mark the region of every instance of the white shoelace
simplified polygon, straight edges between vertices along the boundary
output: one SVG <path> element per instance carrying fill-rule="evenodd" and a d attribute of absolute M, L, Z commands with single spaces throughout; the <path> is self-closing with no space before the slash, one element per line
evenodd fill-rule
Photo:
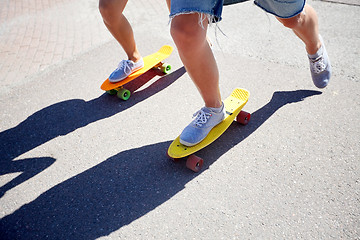
<path fill-rule="evenodd" d="M 130 75 L 132 71 L 131 64 L 130 60 L 124 60 L 120 62 L 118 66 L 118 70 L 119 69 L 123 68 L 124 69 L 124 73 L 127 75 Z"/>
<path fill-rule="evenodd" d="M 311 60 L 311 64 L 312 72 L 313 72 L 317 74 L 321 73 L 322 72 L 326 69 L 326 66 L 323 61 L 323 57 L 321 56 L 319 56 L 319 57 L 313 60 L 312 58 Z"/>
<path fill-rule="evenodd" d="M 196 125 L 200 127 L 207 122 L 208 118 L 209 119 L 211 115 L 212 114 L 204 112 L 202 109 L 198 111 L 192 116 L 195 117 L 196 117 L 195 122 Z"/>

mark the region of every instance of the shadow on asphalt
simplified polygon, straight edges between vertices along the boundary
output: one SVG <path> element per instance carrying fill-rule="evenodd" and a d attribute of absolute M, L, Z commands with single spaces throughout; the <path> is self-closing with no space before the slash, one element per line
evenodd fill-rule
<path fill-rule="evenodd" d="M 184 66 L 171 73 L 162 77 L 143 90 L 134 92 L 148 82 L 161 72 L 155 70 L 151 70 L 144 74 L 136 80 L 131 82 L 126 86 L 133 94 L 130 100 L 125 102 L 119 99 L 115 96 L 111 96 L 105 93 L 98 98 L 89 101 L 85 101 L 80 99 L 72 99 L 49 106 L 33 114 L 14 128 L 9 129 L 0 133 L 0 176 L 11 173 L 22 172 L 21 174 L 0 188 L 0 198 L 7 191 L 39 173 L 54 163 L 56 159 L 49 157 L 25 159 L 22 160 L 12 161 L 17 157 L 59 136 L 67 134 L 96 121 L 110 117 L 131 107 L 166 88 L 176 81 L 186 72 Z"/>
<path fill-rule="evenodd" d="M 178 164 L 168 160 L 165 153 L 171 141 L 166 141 L 121 152 L 88 170 L 67 180 L 45 192 L 32 202 L 23 206 L 12 214 L 7 216 L 0 220 L 0 230 L 3 239 L 94 239 L 102 236 L 106 236 L 150 212 L 184 189 L 185 184 L 193 179 L 198 175 L 185 168 L 185 161 Z M 308 97 L 321 94 L 317 91 L 300 90 L 285 92 L 275 92 L 270 102 L 252 114 L 252 121 L 246 126 L 241 126 L 235 123 L 216 141 L 209 147 L 198 153 L 206 159 L 204 169 L 208 168 L 217 159 L 254 132 L 279 109 L 287 104 L 299 102 Z"/>
<path fill-rule="evenodd" d="M 206 148 L 198 152 L 197 155 L 207 160 L 208 161 L 204 161 L 203 169 L 207 168 L 217 159 L 233 147 L 249 136 L 254 132 L 268 119 L 279 109 L 284 106 L 288 104 L 295 103 L 302 101 L 306 98 L 309 97 L 322 94 L 323 93 L 318 91 L 304 90 L 298 90 L 294 91 L 279 91 L 274 93 L 270 102 L 265 105 L 261 108 L 255 112 L 251 113 L 251 121 L 245 126 L 238 123 L 234 121 L 227 131 L 218 139 L 214 142 L 210 148 Z"/>

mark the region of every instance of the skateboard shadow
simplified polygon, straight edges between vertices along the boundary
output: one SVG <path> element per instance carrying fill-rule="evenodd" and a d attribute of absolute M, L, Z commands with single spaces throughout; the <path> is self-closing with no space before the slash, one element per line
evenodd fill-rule
<path fill-rule="evenodd" d="M 106 236 L 150 212 L 184 189 L 184 186 L 198 175 L 185 168 L 185 162 L 178 164 L 167 159 L 165 152 L 172 141 L 166 141 L 121 152 L 99 164 L 61 183 L 42 194 L 32 202 L 23 206 L 12 214 L 0 219 L 0 232 L 2 232 L 2 239 L 94 239 L 102 236 Z M 322 92 L 301 90 L 288 92 L 275 92 L 270 102 L 252 114 L 251 123 L 243 127 L 231 126 L 222 137 L 213 143 L 212 147 L 206 149 L 201 154 L 206 155 L 206 159 L 204 169 L 214 163 L 217 159 L 249 136 L 254 132 L 279 109 L 287 104 L 299 102 L 308 97 L 321 94 Z"/>
<path fill-rule="evenodd" d="M 115 96 L 111 96 L 105 93 L 98 98 L 87 101 L 80 99 L 73 99 L 57 103 L 40 110 L 32 115 L 15 127 L 4 131 L 0 133 L 0 176 L 6 174 L 18 172 L 23 172 L 18 176 L 0 188 L 0 198 L 7 191 L 39 173 L 55 162 L 55 158 L 45 157 L 27 159 L 12 161 L 19 156 L 51 140 L 56 137 L 70 133 L 77 129 L 102 119 L 110 117 L 141 102 L 149 97 L 154 95 L 169 86 L 182 76 L 186 72 L 184 66 L 171 73 L 162 77 L 143 90 L 135 91 L 152 79 L 155 75 L 159 75 L 159 71 L 151 70 L 126 86 L 130 91 L 134 92 L 131 98 L 125 102 L 119 99 Z"/>
<path fill-rule="evenodd" d="M 197 154 L 205 159 L 203 169 L 207 169 L 211 164 L 232 148 L 241 142 L 253 133 L 268 119 L 279 109 L 284 106 L 288 104 L 300 102 L 309 97 L 322 94 L 323 93 L 319 91 L 305 90 L 298 90 L 294 91 L 278 91 L 273 94 L 272 98 L 269 103 L 268 103 L 258 110 L 251 114 L 251 121 L 245 126 L 238 123 L 234 121 L 227 131 L 218 139 L 214 142 L 210 148 L 206 148 L 198 152 Z"/>

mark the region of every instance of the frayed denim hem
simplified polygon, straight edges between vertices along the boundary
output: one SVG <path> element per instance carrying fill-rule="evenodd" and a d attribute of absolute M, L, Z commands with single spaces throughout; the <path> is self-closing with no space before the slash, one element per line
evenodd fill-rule
<path fill-rule="evenodd" d="M 291 18 L 296 16 L 304 11 L 304 6 L 305 8 L 306 1 L 303 2 L 301 7 L 298 8 L 298 10 L 295 10 L 292 12 L 291 13 L 288 11 L 286 13 L 281 9 L 277 7 L 272 7 L 261 4 L 256 0 L 254 2 L 254 4 L 262 9 L 266 12 L 271 14 L 277 17 L 285 19 Z M 293 3 L 290 0 L 289 4 Z M 284 4 L 288 4 L 285 2 L 281 3 Z M 284 8 L 288 10 L 289 8 Z"/>
<path fill-rule="evenodd" d="M 185 10 L 178 13 L 172 14 L 169 17 L 169 24 L 171 24 L 171 21 L 177 16 L 187 14 L 195 14 L 195 13 L 199 14 L 199 20 L 198 22 L 200 26 L 204 29 L 204 25 L 203 24 L 205 20 L 207 20 L 210 27 L 214 22 L 217 26 L 217 22 L 221 21 L 221 17 L 216 16 L 209 13 L 198 11 L 187 11 Z"/>

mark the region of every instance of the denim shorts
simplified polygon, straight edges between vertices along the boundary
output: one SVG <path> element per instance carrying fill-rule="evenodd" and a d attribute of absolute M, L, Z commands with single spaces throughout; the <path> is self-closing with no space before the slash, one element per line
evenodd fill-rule
<path fill-rule="evenodd" d="M 254 3 L 265 11 L 274 15 L 281 18 L 290 18 L 295 16 L 302 12 L 305 4 L 305 0 L 254 0 Z"/>
<path fill-rule="evenodd" d="M 221 20 L 221 17 L 223 5 L 223 0 L 171 0 L 171 9 L 170 18 L 172 18 L 176 16 L 181 14 L 192 13 L 201 13 L 205 14 L 209 17 L 212 22 L 217 22 Z"/>
<path fill-rule="evenodd" d="M 217 22 L 221 20 L 221 17 L 223 5 L 223 0 L 171 0 L 171 8 L 170 19 L 180 14 L 197 12 L 206 14 L 211 17 L 212 22 Z M 290 18 L 295 16 L 302 12 L 305 4 L 305 0 L 254 0 L 255 4 L 267 12 L 281 18 Z"/>

